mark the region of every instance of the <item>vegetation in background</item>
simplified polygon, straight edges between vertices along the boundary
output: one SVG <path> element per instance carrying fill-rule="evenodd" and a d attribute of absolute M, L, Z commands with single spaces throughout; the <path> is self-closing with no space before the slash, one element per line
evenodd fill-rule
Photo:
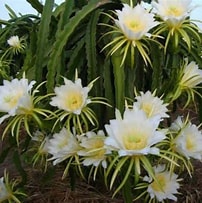
<path fill-rule="evenodd" d="M 20 182 L 15 184 L 12 189 L 17 192 L 7 201 L 12 201 L 14 197 L 20 202 L 25 196 L 24 191 L 20 192 L 16 188 L 23 189 L 23 185 L 28 181 L 22 163 L 26 162 L 32 163 L 34 167 L 42 167 L 46 173 L 52 165 L 61 164 L 64 168 L 63 178 L 70 177 L 73 189 L 75 182 L 75 176 L 81 177 L 90 184 L 96 180 L 113 192 L 113 197 L 122 191 L 125 202 L 129 203 L 142 198 L 147 202 L 161 202 L 170 199 L 175 200 L 182 179 L 181 175 L 184 170 L 191 176 L 193 170 L 191 158 L 202 160 L 202 134 L 199 127 L 194 124 L 187 118 L 173 118 L 174 113 L 178 111 L 177 106 L 181 106 L 185 109 L 192 105 L 198 112 L 199 120 L 202 121 L 201 96 L 200 85 L 202 81 L 202 57 L 201 34 L 198 27 L 190 17 L 190 6 L 191 0 L 167 1 L 165 5 L 163 0 L 155 1 L 121 0 L 68 0 L 56 6 L 54 0 L 47 0 L 43 6 L 38 0 L 26 0 L 39 14 L 18 15 L 11 8 L 7 6 L 10 16 L 8 21 L 0 20 L 0 105 L 0 121 L 5 127 L 1 138 L 8 141 L 8 146 L 4 146 L 0 156 L 0 163 L 4 162 L 8 153 L 12 152 L 16 167 L 22 177 Z M 6 183 L 1 182 L 0 190 L 9 184 L 7 173 L 4 178 Z"/>

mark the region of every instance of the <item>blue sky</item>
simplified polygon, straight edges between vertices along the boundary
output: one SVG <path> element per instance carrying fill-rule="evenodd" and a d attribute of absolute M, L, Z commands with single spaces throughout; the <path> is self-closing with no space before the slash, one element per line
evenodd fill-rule
<path fill-rule="evenodd" d="M 9 5 L 15 12 L 16 14 L 20 13 L 24 14 L 28 14 L 35 13 L 36 15 L 36 12 L 30 5 L 26 0 L 0 0 L 0 19 L 4 19 L 5 20 L 9 18 L 7 9 L 5 8 L 5 4 Z M 200 5 L 195 9 L 194 10 L 192 14 L 192 19 L 197 19 L 202 21 L 202 0 L 192 0 L 194 6 L 195 5 Z M 55 3 L 61 4 L 59 3 L 66 1 L 64 0 L 55 0 Z M 202 31 L 202 23 L 198 23 L 198 25 L 201 29 Z M 46 1 L 44 0 L 40 1 L 42 2 Z"/>
<path fill-rule="evenodd" d="M 37 14 L 35 10 L 35 9 L 32 8 L 29 3 L 25 0 L 0 0 L 0 19 L 7 20 L 5 19 L 9 19 L 9 17 L 7 9 L 5 8 L 5 4 L 9 5 L 9 7 L 10 7 L 14 10 L 16 14 L 20 13 L 25 14 L 33 14 L 31 13 Z M 55 0 L 55 3 L 60 4 L 60 3 L 66 1 L 64 0 Z M 45 0 L 41 0 L 42 3 L 46 1 Z"/>

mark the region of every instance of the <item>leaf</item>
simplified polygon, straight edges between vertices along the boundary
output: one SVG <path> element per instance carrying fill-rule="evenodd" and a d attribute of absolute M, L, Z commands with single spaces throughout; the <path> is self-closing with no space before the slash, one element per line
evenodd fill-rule
<path fill-rule="evenodd" d="M 73 78 L 75 74 L 75 70 L 80 68 L 83 64 L 84 62 L 85 61 L 81 59 L 81 57 L 82 53 L 86 50 L 84 49 L 85 41 L 83 40 L 79 40 L 74 49 L 72 50 L 70 59 L 68 65 L 68 76 L 71 78 Z"/>
<path fill-rule="evenodd" d="M 73 13 L 75 4 L 75 1 L 73 0 L 67 0 L 69 1 L 65 1 L 64 3 L 65 4 L 60 7 L 63 8 L 62 12 L 62 16 L 61 14 L 60 12 L 61 17 L 58 23 L 58 28 L 57 32 L 60 32 L 69 21 L 70 18 L 72 13 Z M 57 34 L 56 35 L 57 37 Z"/>
<path fill-rule="evenodd" d="M 116 179 L 118 175 L 121 170 L 121 169 L 124 165 L 128 159 L 128 157 L 123 157 L 118 163 L 115 169 L 115 171 L 114 171 L 110 181 L 110 189 L 111 189 L 114 183 L 114 182 Z M 117 192 L 116 190 L 115 192 Z"/>
<path fill-rule="evenodd" d="M 111 59 L 113 66 L 114 81 L 115 91 L 115 102 L 116 108 L 120 110 L 121 113 L 123 113 L 124 109 L 125 94 L 124 89 L 125 91 L 125 80 L 124 63 L 121 67 L 122 59 L 122 54 L 120 54 L 118 50 L 111 56 Z"/>
<path fill-rule="evenodd" d="M 46 1 L 42 15 L 41 20 L 41 22 L 39 28 L 37 43 L 37 48 L 35 66 L 35 74 L 36 79 L 38 82 L 42 82 L 43 64 L 44 59 L 47 57 L 47 50 L 48 44 L 49 26 L 51 21 L 52 11 L 54 4 L 54 0 L 48 0 L 50 1 Z"/>
<path fill-rule="evenodd" d="M 12 18 L 17 18 L 17 16 L 15 12 L 6 4 L 5 5 L 6 8 L 9 12 L 9 16 Z"/>
<path fill-rule="evenodd" d="M 129 179 L 132 169 L 134 165 L 134 161 L 131 157 L 130 163 L 126 170 L 127 171 L 122 171 L 124 176 L 123 180 L 121 182 L 117 188 L 116 189 L 114 193 L 113 194 L 113 198 L 121 189 L 122 188 L 124 189 L 124 193 L 125 201 L 127 203 L 128 201 L 128 203 L 132 201 L 131 192 L 131 188 L 127 188 L 128 185 L 132 186 L 129 183 Z M 126 200 L 127 199 L 129 200 Z"/>
<path fill-rule="evenodd" d="M 100 15 L 100 10 L 98 10 L 92 14 L 90 19 L 88 23 L 85 37 L 86 47 L 87 62 L 88 68 L 88 83 L 98 77 L 99 71 L 97 62 L 96 37 L 96 25 L 98 24 L 98 20 Z"/>
<path fill-rule="evenodd" d="M 103 67 L 103 75 L 104 85 L 105 93 L 104 97 L 108 99 L 110 104 L 113 106 L 114 106 L 114 92 L 113 94 L 114 90 L 113 80 L 113 76 L 110 60 L 109 58 L 105 58 L 104 64 Z M 110 110 L 114 111 L 113 109 Z"/>
<path fill-rule="evenodd" d="M 56 41 L 53 46 L 53 50 L 50 56 L 50 59 L 48 65 L 47 82 L 47 86 L 48 92 L 51 92 L 52 91 L 55 84 L 55 80 L 54 80 L 57 70 L 56 68 L 58 64 L 60 64 L 61 59 L 61 55 L 63 51 L 64 46 L 67 44 L 70 37 L 83 19 L 89 14 L 96 9 L 100 5 L 97 3 L 101 2 L 97 0 L 91 0 L 90 2 L 74 15 L 64 27 L 64 29 L 59 33 L 58 34 Z"/>
<path fill-rule="evenodd" d="M 35 55 L 37 47 L 36 42 L 37 38 L 37 34 L 34 29 L 29 35 L 30 40 L 29 45 L 26 50 L 26 54 L 24 59 L 24 63 L 22 68 L 21 70 L 21 74 L 26 73 L 26 78 L 30 80 L 31 82 L 31 80 L 35 80 L 35 72 L 34 68 L 35 58 L 33 56 Z"/>
<path fill-rule="evenodd" d="M 40 13 L 44 12 L 43 11 L 43 5 L 37 0 L 26 0 L 27 2 L 31 4 L 31 6 L 35 9 Z"/>
<path fill-rule="evenodd" d="M 152 78 L 152 82 L 151 86 L 152 92 L 157 89 L 161 89 L 162 85 L 162 79 L 163 69 L 162 71 L 163 63 L 163 58 L 162 51 L 159 47 L 158 45 L 153 43 L 151 47 L 150 45 L 151 53 L 151 58 L 153 59 L 152 64 L 152 68 L 153 66 L 152 71 L 153 69 Z"/>

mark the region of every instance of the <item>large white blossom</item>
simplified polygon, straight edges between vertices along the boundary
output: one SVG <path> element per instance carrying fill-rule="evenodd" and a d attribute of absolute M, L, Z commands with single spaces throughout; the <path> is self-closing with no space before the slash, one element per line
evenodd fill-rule
<path fill-rule="evenodd" d="M 183 122 L 181 117 L 178 117 L 171 126 L 171 131 L 177 133 L 177 136 L 174 141 L 175 145 L 175 149 L 180 153 L 188 158 L 192 157 L 193 158 L 197 159 L 202 160 L 202 134 L 201 132 L 195 124 L 191 124 L 191 122 Z"/>
<path fill-rule="evenodd" d="M 157 2 L 153 0 L 152 3 L 153 7 L 155 8 L 158 15 L 165 21 L 169 23 L 169 24 L 173 26 L 177 26 L 179 25 L 184 21 L 186 17 L 190 15 L 191 8 L 190 5 L 192 0 L 158 0 Z"/>
<path fill-rule="evenodd" d="M 63 128 L 59 133 L 55 133 L 51 139 L 49 141 L 48 152 L 53 156 L 48 160 L 54 160 L 53 163 L 53 165 L 55 165 L 67 159 L 72 156 L 76 155 L 77 153 L 81 148 L 79 145 L 77 138 L 71 132 L 65 128 Z"/>
<path fill-rule="evenodd" d="M 105 126 L 108 136 L 106 139 L 105 144 L 112 147 L 114 150 L 118 151 L 119 155 L 122 156 L 145 155 L 148 154 L 159 154 L 159 149 L 153 145 L 157 143 L 162 141 L 165 137 L 165 135 L 162 131 L 158 131 L 157 128 L 161 119 L 156 117 L 148 118 L 146 114 L 143 110 L 136 110 L 126 109 L 123 116 L 123 120 L 121 117 L 117 117 L 116 119 L 110 120 L 110 124 Z"/>
<path fill-rule="evenodd" d="M 7 118 L 10 116 L 14 116 L 18 114 L 23 114 L 27 111 L 31 110 L 33 106 L 31 97 L 30 92 L 32 88 L 35 83 L 35 81 L 30 82 L 30 84 L 29 84 L 27 79 L 23 78 L 19 80 L 18 79 L 14 79 L 10 81 L 5 80 L 3 81 L 3 85 L 0 86 L 0 96 L 1 94 L 0 101 L 0 111 L 3 112 L 8 113 L 8 114 L 1 117 L 0 119 L 0 123 L 1 123 Z"/>
<path fill-rule="evenodd" d="M 134 108 L 142 109 L 146 113 L 148 117 L 152 117 L 157 116 L 162 118 L 164 117 L 168 117 L 170 116 L 166 113 L 168 110 L 166 106 L 168 105 L 166 104 L 164 104 L 162 100 L 158 97 L 153 94 L 149 91 L 145 92 L 147 93 L 140 92 L 140 96 L 136 96 L 135 99 L 138 101 L 134 102 L 133 107 Z"/>
<path fill-rule="evenodd" d="M 165 169 L 165 165 L 159 165 L 156 167 L 154 167 L 154 172 L 155 177 L 158 182 L 156 182 L 150 177 L 145 176 L 144 179 L 146 181 L 150 183 L 147 190 L 150 195 L 151 199 L 156 198 L 159 202 L 163 202 L 161 201 L 168 199 L 172 200 L 177 201 L 177 197 L 173 194 L 177 194 L 178 193 L 177 189 L 178 190 L 180 186 L 178 182 L 181 179 L 176 179 L 179 177 L 174 173 L 171 174 L 170 171 L 166 171 Z"/>
<path fill-rule="evenodd" d="M 65 85 L 61 85 L 60 87 L 55 87 L 55 92 L 56 96 L 51 99 L 53 100 L 49 103 L 53 106 L 55 106 L 59 108 L 60 109 L 79 115 L 84 107 L 91 101 L 88 98 L 88 92 L 90 91 L 90 87 L 82 87 L 81 80 L 79 78 L 74 82 L 65 78 L 64 77 L 64 81 Z"/>
<path fill-rule="evenodd" d="M 133 8 L 131 7 L 127 4 L 123 4 L 123 7 L 121 11 L 120 10 L 116 10 L 116 15 L 117 13 L 118 20 L 115 20 L 116 25 L 120 28 L 124 35 L 130 40 L 139 40 L 145 36 L 148 36 L 149 34 L 149 30 L 156 26 L 158 23 L 154 21 L 154 15 L 150 13 L 139 4 Z"/>
<path fill-rule="evenodd" d="M 103 131 L 98 131 L 98 133 L 97 134 L 93 132 L 87 132 L 85 137 L 82 137 L 81 142 L 80 144 L 83 149 L 82 148 L 79 152 L 78 150 L 78 155 L 83 156 L 84 159 L 83 164 L 86 166 L 93 165 L 97 167 L 100 163 L 105 168 L 107 167 L 107 163 L 106 160 L 107 154 L 111 153 L 109 152 L 111 151 L 107 149 L 104 143 L 104 142 L 106 138 Z"/>

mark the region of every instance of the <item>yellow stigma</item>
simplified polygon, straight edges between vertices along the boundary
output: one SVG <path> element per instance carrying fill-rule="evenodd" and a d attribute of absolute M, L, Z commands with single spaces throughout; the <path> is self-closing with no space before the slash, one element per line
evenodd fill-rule
<path fill-rule="evenodd" d="M 139 134 L 139 135 L 132 134 L 130 135 L 125 135 L 124 138 L 124 145 L 126 149 L 131 150 L 140 150 L 146 147 L 147 143 L 147 137 L 143 135 Z"/>
<path fill-rule="evenodd" d="M 68 145 L 68 140 L 67 139 L 63 140 L 61 140 L 63 141 L 58 144 L 58 148 L 61 149 Z"/>
<path fill-rule="evenodd" d="M 195 149 L 194 148 L 195 145 L 192 138 L 190 137 L 192 136 L 188 136 L 186 140 L 186 148 L 189 150 Z"/>
<path fill-rule="evenodd" d="M 166 180 L 163 174 L 159 173 L 161 174 L 157 174 L 156 177 L 156 178 L 158 182 L 156 182 L 154 181 L 151 185 L 151 186 L 154 191 L 161 192 L 163 191 L 166 185 Z"/>
<path fill-rule="evenodd" d="M 149 118 L 152 114 L 154 109 L 153 108 L 152 104 L 150 103 L 143 103 L 141 107 L 142 107 L 142 108 L 146 113 Z"/>
<path fill-rule="evenodd" d="M 20 93 L 18 94 L 16 94 L 16 95 L 12 97 L 13 96 L 8 96 L 4 97 L 5 104 L 6 103 L 7 103 L 11 109 L 12 108 L 15 107 L 17 105 L 19 98 L 23 95 Z"/>
<path fill-rule="evenodd" d="M 182 15 L 183 13 L 182 9 L 180 8 L 174 7 L 170 7 L 167 11 L 167 15 L 173 16 L 177 17 Z"/>
<path fill-rule="evenodd" d="M 104 142 L 103 139 L 93 139 L 93 148 L 100 148 L 104 146 Z"/>
<path fill-rule="evenodd" d="M 128 20 L 125 22 L 127 27 L 133 31 L 136 32 L 143 30 L 143 24 L 140 23 L 140 22 L 129 20 Z"/>
<path fill-rule="evenodd" d="M 81 108 L 83 103 L 83 98 L 80 92 L 75 92 L 73 93 L 66 98 L 66 106 L 69 110 L 73 111 Z"/>

